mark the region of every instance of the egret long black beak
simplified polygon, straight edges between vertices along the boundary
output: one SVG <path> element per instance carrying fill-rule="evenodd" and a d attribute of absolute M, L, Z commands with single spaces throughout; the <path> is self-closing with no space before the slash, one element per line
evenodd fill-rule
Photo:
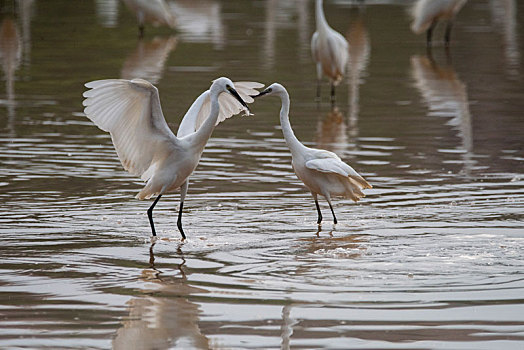
<path fill-rule="evenodd" d="M 267 89 L 261 92 L 257 95 L 250 95 L 250 97 L 255 98 L 257 98 L 265 95 L 269 93 L 270 91 L 271 93 L 271 89 Z"/>
<path fill-rule="evenodd" d="M 234 88 L 228 87 L 227 89 L 238 101 L 241 105 L 247 109 L 248 115 L 251 114 L 251 113 L 248 106 L 244 100 L 241 97 L 238 93 Z"/>

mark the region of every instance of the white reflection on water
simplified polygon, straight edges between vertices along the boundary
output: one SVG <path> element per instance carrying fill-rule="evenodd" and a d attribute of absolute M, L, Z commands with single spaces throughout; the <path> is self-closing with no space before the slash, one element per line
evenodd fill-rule
<path fill-rule="evenodd" d="M 338 156 L 343 157 L 345 152 L 349 146 L 348 141 L 348 135 L 346 127 L 345 117 L 338 107 L 334 106 L 322 119 L 320 117 L 317 123 L 316 138 L 316 146 L 321 149 L 325 149 L 336 153 Z"/>
<path fill-rule="evenodd" d="M 5 17 L 0 24 L 0 60 L 5 78 L 7 101 L 0 101 L 0 103 L 7 105 L 8 117 L 8 128 L 11 134 L 14 134 L 15 104 L 15 71 L 19 68 L 22 57 L 22 43 L 16 23 L 11 17 Z"/>
<path fill-rule="evenodd" d="M 463 153 L 464 171 L 465 175 L 470 176 L 473 163 L 472 157 L 473 147 L 473 135 L 471 123 L 471 116 L 466 86 L 458 77 L 451 64 L 444 67 L 439 66 L 432 57 L 415 55 L 411 57 L 412 74 L 415 81 L 415 85 L 423 97 L 429 108 L 428 116 L 445 117 L 450 119 L 448 124 L 457 130 L 462 143 L 457 147 L 456 151 Z"/>
<path fill-rule="evenodd" d="M 495 29 L 501 33 L 503 37 L 504 47 L 504 54 L 506 65 L 506 70 L 509 76 L 513 78 L 519 78 L 520 74 L 520 58 L 519 39 L 517 30 L 518 26 L 517 19 L 517 9 L 515 0 L 490 0 L 490 7 Z"/>
<path fill-rule="evenodd" d="M 188 42 L 208 42 L 213 43 L 215 49 L 220 49 L 224 48 L 226 31 L 223 23 L 222 16 L 221 5 L 218 1 L 206 0 L 197 1 L 191 0 L 178 0 L 169 3 L 176 17 L 176 26 L 180 33 L 181 39 Z"/>
<path fill-rule="evenodd" d="M 358 134 L 358 126 L 360 95 L 360 87 L 366 74 L 366 69 L 370 59 L 371 45 L 368 32 L 364 21 L 363 10 L 359 8 L 358 17 L 351 21 L 346 37 L 350 44 L 349 51 L 348 73 L 347 77 L 349 88 L 349 95 L 348 99 L 349 107 L 348 123 L 349 127 L 349 134 L 352 141 L 356 141 Z"/>
<path fill-rule="evenodd" d="M 154 84 L 158 83 L 162 77 L 162 74 L 164 70 L 165 64 L 171 52 L 176 48 L 177 42 L 176 37 L 173 36 L 169 37 L 156 37 L 150 40 L 147 40 L 142 38 L 138 40 L 136 48 L 126 59 L 123 65 L 121 73 L 121 78 L 126 79 L 142 78 L 147 80 Z"/>
<path fill-rule="evenodd" d="M 98 19 L 103 27 L 109 28 L 113 28 L 117 26 L 118 22 L 119 6 L 120 0 L 95 0 L 96 7 L 96 11 Z"/>
<path fill-rule="evenodd" d="M 198 323 L 200 311 L 198 304 L 191 302 L 188 298 L 191 294 L 206 293 L 204 289 L 192 286 L 187 283 L 187 277 L 184 266 L 186 262 L 180 246 L 177 251 L 177 256 L 182 261 L 177 267 L 178 271 L 177 277 L 173 271 L 165 273 L 155 268 L 154 241 L 150 247 L 150 267 L 143 270 L 139 279 L 142 284 L 140 290 L 141 296 L 131 298 L 127 303 L 130 314 L 122 322 L 122 327 L 118 329 L 112 344 L 114 349 L 137 349 L 169 349 L 173 348 L 188 349 L 210 349 L 209 341 L 199 328 Z"/>

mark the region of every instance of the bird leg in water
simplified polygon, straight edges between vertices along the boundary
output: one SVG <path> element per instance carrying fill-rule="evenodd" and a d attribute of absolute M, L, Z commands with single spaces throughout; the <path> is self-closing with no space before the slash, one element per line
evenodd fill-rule
<path fill-rule="evenodd" d="M 184 201 L 188 190 L 188 182 L 187 179 L 181 187 L 180 200 L 180 206 L 178 215 L 177 226 L 181 234 L 183 239 L 186 239 L 186 237 L 182 227 L 182 214 Z"/>
<path fill-rule="evenodd" d="M 153 220 L 152 213 L 155 206 L 160 199 L 162 195 L 158 195 L 158 196 L 154 201 L 153 203 L 147 211 L 148 216 L 150 224 L 152 231 L 152 235 L 156 237 L 156 233 Z"/>
<path fill-rule="evenodd" d="M 334 105 L 335 99 L 335 86 L 332 82 L 331 85 L 331 101 L 332 105 Z"/>
<path fill-rule="evenodd" d="M 317 88 L 316 95 L 317 101 L 320 101 L 321 93 L 321 80 L 318 79 L 317 82 Z"/>
<path fill-rule="evenodd" d="M 332 205 L 329 200 L 328 203 L 333 216 L 334 222 L 334 224 L 337 224 L 337 219 L 334 212 Z"/>
<path fill-rule="evenodd" d="M 181 202 L 180 205 L 179 211 L 178 215 L 177 226 L 181 234 L 183 239 L 185 240 L 186 238 L 185 234 L 182 227 L 182 218 L 183 202 Z"/>
<path fill-rule="evenodd" d="M 318 217 L 317 224 L 321 224 L 323 218 L 322 217 L 321 211 L 319 205 L 316 195 L 313 195 L 317 211 L 318 215 Z"/>

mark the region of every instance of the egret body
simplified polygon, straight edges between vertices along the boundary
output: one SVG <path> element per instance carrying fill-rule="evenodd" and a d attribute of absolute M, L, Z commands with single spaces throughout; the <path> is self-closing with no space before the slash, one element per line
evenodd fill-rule
<path fill-rule="evenodd" d="M 188 179 L 198 164 L 204 148 L 216 125 L 223 120 L 244 110 L 249 111 L 245 101 L 252 103 L 253 99 L 249 95 L 258 92 L 253 88 L 260 88 L 262 84 L 251 82 L 241 82 L 234 84 L 230 79 L 222 77 L 213 81 L 210 89 L 201 94 L 190 107 L 180 124 L 177 137 L 169 128 L 163 115 L 157 88 L 147 81 L 142 79 L 125 80 L 115 79 L 93 81 L 85 84 L 90 90 L 84 92 L 84 111 L 87 117 L 101 129 L 110 133 L 119 158 L 124 168 L 132 174 L 140 176 L 146 183 L 145 187 L 137 194 L 136 199 L 147 199 L 157 195 L 156 199 L 148 210 L 148 216 L 153 236 L 156 234 L 152 213 L 154 207 L 163 194 L 181 189 L 180 204 L 177 225 L 182 237 L 186 237 L 182 227 L 182 213 L 185 196 L 188 188 Z"/>
<path fill-rule="evenodd" d="M 348 53 L 349 45 L 347 41 L 342 35 L 331 28 L 327 22 L 323 10 L 322 0 L 316 0 L 316 7 L 315 11 L 316 17 L 316 30 L 311 39 L 311 48 L 313 60 L 316 64 L 317 74 L 317 98 L 320 98 L 320 84 L 323 74 L 329 78 L 331 86 L 331 101 L 334 102 L 335 98 L 335 88 L 340 82 L 345 72 L 348 58 Z"/>
<path fill-rule="evenodd" d="M 274 83 L 255 97 L 274 95 L 280 97 L 282 105 L 280 112 L 280 121 L 284 137 L 287 145 L 291 151 L 293 168 L 297 176 L 310 191 L 314 199 L 318 215 L 318 225 L 322 220 L 322 216 L 318 202 L 318 195 L 324 196 L 328 203 L 336 225 L 337 221 L 331 202 L 332 197 L 339 196 L 349 198 L 356 202 L 365 195 L 361 190 L 373 187 L 350 166 L 342 161 L 335 153 L 324 150 L 306 147 L 297 139 L 292 129 L 289 119 L 289 115 L 290 101 L 288 93 L 284 87 L 278 83 Z"/>

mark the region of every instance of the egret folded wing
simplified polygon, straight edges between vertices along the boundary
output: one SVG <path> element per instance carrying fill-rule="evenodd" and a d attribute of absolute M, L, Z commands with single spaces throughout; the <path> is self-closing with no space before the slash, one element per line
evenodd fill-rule
<path fill-rule="evenodd" d="M 327 158 L 319 158 L 310 160 L 305 163 L 306 167 L 310 169 L 322 172 L 329 173 L 334 173 L 344 177 L 349 177 L 352 181 L 357 183 L 360 187 L 365 188 L 372 188 L 372 186 L 350 166 L 342 161 L 338 158 L 332 157 Z"/>

